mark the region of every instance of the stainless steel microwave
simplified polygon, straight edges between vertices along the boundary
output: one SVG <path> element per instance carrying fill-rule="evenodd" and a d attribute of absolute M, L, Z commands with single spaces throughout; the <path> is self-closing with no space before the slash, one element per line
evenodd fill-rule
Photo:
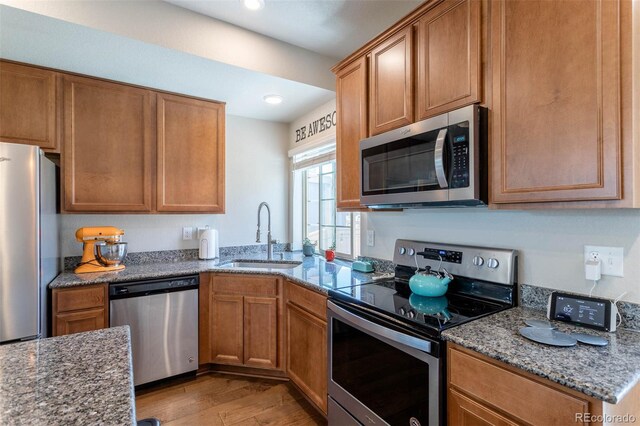
<path fill-rule="evenodd" d="M 481 206 L 487 203 L 486 148 L 486 109 L 475 104 L 362 140 L 360 144 L 360 160 L 361 168 L 360 199 L 362 204 L 374 209 L 461 206 Z"/>

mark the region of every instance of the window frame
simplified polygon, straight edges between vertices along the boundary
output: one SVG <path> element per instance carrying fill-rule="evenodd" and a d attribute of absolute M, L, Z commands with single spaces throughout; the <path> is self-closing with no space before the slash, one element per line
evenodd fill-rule
<path fill-rule="evenodd" d="M 336 177 L 337 169 L 336 159 L 332 159 L 308 166 L 301 170 L 302 176 L 302 198 L 303 202 L 302 215 L 302 232 L 303 238 L 308 238 L 308 208 L 309 204 L 308 191 L 308 171 L 318 168 L 318 239 L 314 250 L 316 254 L 323 255 L 325 250 L 329 247 L 323 247 L 322 238 L 322 228 L 333 228 L 334 242 L 336 237 L 336 232 L 338 228 L 343 229 L 349 229 L 349 241 L 351 254 L 342 252 L 335 250 L 335 254 L 337 258 L 353 260 L 359 255 L 355 253 L 356 244 L 354 240 L 355 232 L 356 218 L 354 212 L 337 212 L 337 181 Z M 323 201 L 327 202 L 334 201 L 333 218 L 333 225 L 329 225 L 323 224 L 323 215 L 322 213 Z M 322 198 L 322 176 L 332 175 L 332 182 L 334 190 L 333 198 Z M 350 226 L 336 225 L 337 213 L 347 213 L 350 217 Z M 332 163 L 332 171 L 327 173 L 322 173 L 323 166 Z"/>

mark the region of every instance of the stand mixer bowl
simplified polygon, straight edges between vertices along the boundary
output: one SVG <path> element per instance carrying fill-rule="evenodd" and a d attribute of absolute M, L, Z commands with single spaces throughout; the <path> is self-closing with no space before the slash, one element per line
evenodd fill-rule
<path fill-rule="evenodd" d="M 100 242 L 96 242 L 95 247 L 95 256 L 99 263 L 105 266 L 117 266 L 121 264 L 126 256 L 127 252 L 127 242 L 120 242 L 102 241 Z"/>

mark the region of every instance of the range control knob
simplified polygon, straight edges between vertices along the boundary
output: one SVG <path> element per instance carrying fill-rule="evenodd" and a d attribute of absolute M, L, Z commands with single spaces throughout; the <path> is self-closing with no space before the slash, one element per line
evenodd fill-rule
<path fill-rule="evenodd" d="M 487 262 L 487 267 L 493 269 L 497 268 L 499 266 L 499 262 L 498 260 L 494 258 L 490 258 Z"/>
<path fill-rule="evenodd" d="M 404 316 L 405 316 L 407 312 L 405 308 L 403 307 L 402 307 L 399 309 L 399 313 Z"/>
<path fill-rule="evenodd" d="M 472 261 L 475 266 L 482 266 L 484 263 L 484 259 L 480 256 L 475 256 Z"/>
<path fill-rule="evenodd" d="M 414 310 L 410 310 L 408 313 L 408 317 L 412 319 L 416 317 L 416 312 Z"/>
<path fill-rule="evenodd" d="M 398 251 L 400 255 L 404 255 L 406 252 L 406 248 L 404 247 L 400 247 L 399 246 Z"/>
<path fill-rule="evenodd" d="M 408 253 L 408 255 L 413 256 L 415 255 L 415 250 L 413 248 L 409 248 Z"/>

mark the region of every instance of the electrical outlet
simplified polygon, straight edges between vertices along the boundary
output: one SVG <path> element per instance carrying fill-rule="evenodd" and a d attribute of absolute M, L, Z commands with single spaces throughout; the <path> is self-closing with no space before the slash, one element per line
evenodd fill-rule
<path fill-rule="evenodd" d="M 374 230 L 367 230 L 367 246 L 372 247 L 375 245 L 375 234 Z"/>
<path fill-rule="evenodd" d="M 600 260 L 601 264 L 601 274 L 604 275 L 623 277 L 624 275 L 623 267 L 624 253 L 624 249 L 621 247 L 586 246 L 585 246 L 584 247 L 584 258 L 585 262 L 592 260 Z"/>
<path fill-rule="evenodd" d="M 191 227 L 183 227 L 183 240 L 192 240 L 193 238 L 193 228 Z"/>

